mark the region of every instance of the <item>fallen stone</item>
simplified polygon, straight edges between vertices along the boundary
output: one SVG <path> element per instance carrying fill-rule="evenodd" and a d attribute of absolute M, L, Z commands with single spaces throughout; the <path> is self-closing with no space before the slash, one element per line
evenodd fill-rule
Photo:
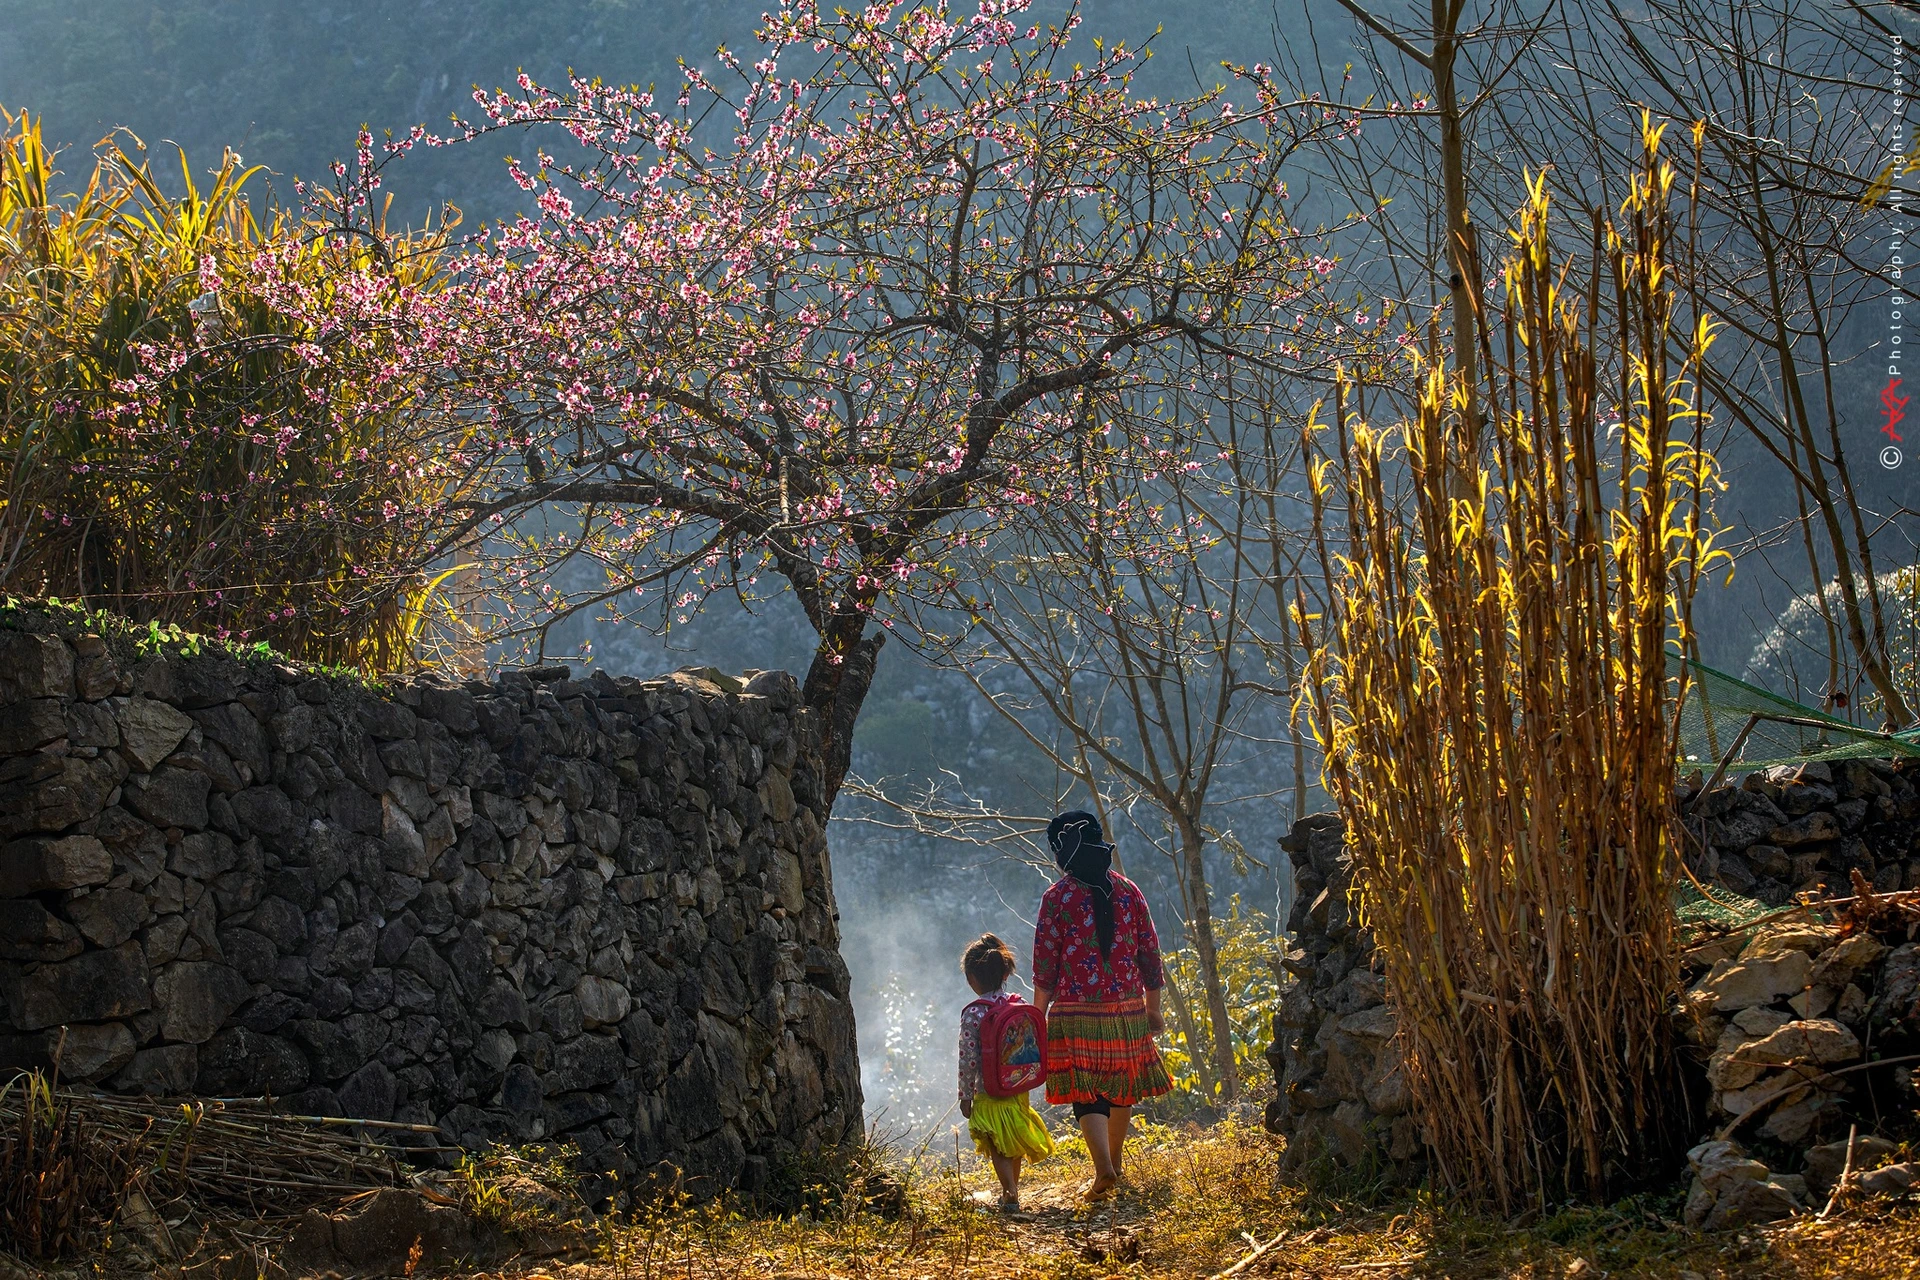
<path fill-rule="evenodd" d="M 1790 1215 L 1801 1206 L 1789 1186 L 1772 1179 L 1763 1163 L 1746 1158 L 1733 1143 L 1719 1142 L 1704 1144 L 1689 1153 L 1689 1164 L 1696 1175 L 1683 1213 L 1687 1225 L 1705 1230 L 1717 1230 L 1775 1221 Z"/>
<path fill-rule="evenodd" d="M 428 1204 L 417 1192 L 395 1188 L 376 1191 L 355 1201 L 350 1210 L 332 1216 L 312 1209 L 295 1224 L 285 1245 L 286 1260 L 307 1271 L 341 1269 L 360 1273 L 373 1270 L 381 1274 L 397 1274 L 401 1268 L 424 1263 L 432 1267 L 478 1254 L 482 1239 L 473 1221 L 455 1207 Z M 413 1265 L 408 1260 L 417 1246 L 420 1254 Z"/>
<path fill-rule="evenodd" d="M 1846 1165 L 1848 1143 L 1844 1140 L 1812 1147 L 1806 1152 L 1804 1175 L 1813 1192 L 1823 1198 L 1829 1196 Z M 1858 1135 L 1854 1141 L 1853 1167 L 1856 1173 L 1876 1168 L 1896 1152 L 1897 1146 L 1892 1141 L 1873 1135 Z"/>
<path fill-rule="evenodd" d="M 1911 1190 L 1920 1180 L 1920 1163 L 1908 1162 L 1887 1165 L 1862 1173 L 1856 1172 L 1852 1179 L 1852 1186 L 1861 1193 L 1870 1196 L 1890 1196 L 1903 1194 Z"/>
<path fill-rule="evenodd" d="M 1688 1226 L 1711 1230 L 1764 1223 L 1788 1216 L 1800 1206 L 1791 1188 L 1773 1179 L 1765 1165 L 1749 1158 L 1732 1142 L 1718 1141 L 1701 1144 L 1688 1153 L 1689 1166 L 1695 1175 L 1683 1215 Z"/>

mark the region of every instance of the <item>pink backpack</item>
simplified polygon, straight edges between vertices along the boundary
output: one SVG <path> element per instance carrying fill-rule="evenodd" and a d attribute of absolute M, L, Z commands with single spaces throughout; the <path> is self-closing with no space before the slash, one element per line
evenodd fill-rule
<path fill-rule="evenodd" d="M 977 1000 L 971 1003 L 985 1008 L 980 1027 L 982 1089 L 990 1096 L 1000 1098 L 1022 1096 L 1045 1081 L 1044 1048 L 1047 1032 L 1041 1011 L 1014 994 L 1002 1000 Z"/>

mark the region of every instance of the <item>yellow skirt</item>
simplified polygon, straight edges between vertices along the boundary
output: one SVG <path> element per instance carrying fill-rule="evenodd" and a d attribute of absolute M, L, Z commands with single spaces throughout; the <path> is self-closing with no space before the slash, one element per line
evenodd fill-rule
<path fill-rule="evenodd" d="M 1024 1093 L 1015 1097 L 997 1098 L 982 1092 L 975 1095 L 969 1126 L 970 1135 L 981 1155 L 1036 1160 L 1054 1154 L 1054 1143 L 1043 1122 Z"/>

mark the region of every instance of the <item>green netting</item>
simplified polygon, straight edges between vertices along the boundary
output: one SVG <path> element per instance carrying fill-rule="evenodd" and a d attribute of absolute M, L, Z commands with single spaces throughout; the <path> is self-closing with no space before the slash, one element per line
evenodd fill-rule
<path fill-rule="evenodd" d="M 1683 667 L 1691 669 L 1687 695 L 1681 710 L 1681 767 L 1712 772 L 1754 715 L 1761 715 L 1728 767 L 1730 776 L 1776 765 L 1855 758 L 1920 757 L 1920 729 L 1888 736 L 1854 725 L 1765 690 L 1710 667 L 1669 654 L 1669 675 L 1678 677 Z"/>
<path fill-rule="evenodd" d="M 1719 885 L 1682 879 L 1672 894 L 1675 918 L 1684 926 L 1691 925 L 1711 929 L 1736 929 L 1776 910 L 1764 903 L 1733 892 Z"/>

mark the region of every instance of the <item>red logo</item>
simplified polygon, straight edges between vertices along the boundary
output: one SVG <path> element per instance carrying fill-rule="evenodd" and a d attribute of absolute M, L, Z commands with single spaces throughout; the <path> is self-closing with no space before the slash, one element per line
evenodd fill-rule
<path fill-rule="evenodd" d="M 1895 428 L 1904 420 L 1906 406 L 1910 397 L 1895 395 L 1903 380 L 1898 378 L 1890 379 L 1880 396 L 1886 419 L 1881 428 L 1883 434 L 1893 441 L 1900 442 L 1904 439 Z"/>

